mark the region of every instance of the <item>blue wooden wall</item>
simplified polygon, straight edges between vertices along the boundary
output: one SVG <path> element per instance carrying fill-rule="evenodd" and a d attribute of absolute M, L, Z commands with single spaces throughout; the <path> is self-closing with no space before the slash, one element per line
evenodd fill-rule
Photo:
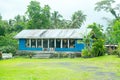
<path fill-rule="evenodd" d="M 75 42 L 75 48 L 55 48 L 55 51 L 61 51 L 59 52 L 65 51 L 70 52 L 68 51 L 73 52 L 81 52 L 82 50 L 83 48 L 84 50 L 84 44 L 82 43 L 77 43 L 77 39 Z M 24 50 L 37 51 L 42 51 L 44 49 L 40 48 L 29 48 L 25 46 L 25 39 L 19 39 L 19 50 Z"/>
<path fill-rule="evenodd" d="M 25 46 L 25 39 L 19 39 L 19 50 L 29 50 L 33 51 L 31 50 L 36 51 L 42 51 L 42 48 L 30 48 Z"/>

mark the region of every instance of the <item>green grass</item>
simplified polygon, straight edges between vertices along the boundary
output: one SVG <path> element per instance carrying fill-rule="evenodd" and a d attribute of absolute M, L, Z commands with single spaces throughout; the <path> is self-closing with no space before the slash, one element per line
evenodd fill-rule
<path fill-rule="evenodd" d="M 103 57 L 90 58 L 86 59 L 82 58 L 78 58 L 72 59 L 68 58 L 60 59 L 35 59 L 21 58 L 17 58 L 5 60 L 1 60 L 0 63 L 0 80 L 120 80 L 120 58 L 119 58 L 116 56 L 101 56 Z"/>

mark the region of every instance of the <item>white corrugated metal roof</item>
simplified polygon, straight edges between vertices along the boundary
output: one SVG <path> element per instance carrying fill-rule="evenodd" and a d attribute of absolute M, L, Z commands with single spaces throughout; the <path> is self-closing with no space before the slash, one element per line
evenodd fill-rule
<path fill-rule="evenodd" d="M 81 29 L 29 29 L 27 30 L 23 30 L 14 37 L 15 38 L 17 39 L 22 38 L 83 38 L 84 35 L 88 33 L 89 32 Z"/>

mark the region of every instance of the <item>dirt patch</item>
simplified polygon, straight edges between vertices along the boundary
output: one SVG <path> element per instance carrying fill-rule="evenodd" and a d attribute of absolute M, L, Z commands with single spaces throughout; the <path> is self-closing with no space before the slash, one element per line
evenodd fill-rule
<path fill-rule="evenodd" d="M 90 64 L 90 66 L 83 64 L 74 63 L 70 62 L 59 62 L 61 63 L 57 63 L 57 65 L 60 65 L 65 68 L 68 68 L 76 72 L 88 72 L 96 76 L 96 77 L 93 78 L 93 80 L 120 80 L 120 76 L 117 76 L 115 72 L 102 72 L 102 68 L 95 66 L 91 66 Z"/>

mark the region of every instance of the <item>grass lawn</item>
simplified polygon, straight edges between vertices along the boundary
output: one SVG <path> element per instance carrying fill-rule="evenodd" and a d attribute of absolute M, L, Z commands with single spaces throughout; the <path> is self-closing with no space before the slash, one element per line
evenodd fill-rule
<path fill-rule="evenodd" d="M 120 80 L 120 58 L 119 58 L 116 56 L 103 56 L 101 57 L 91 58 L 87 59 L 79 58 L 72 59 L 68 58 L 56 59 L 34 59 L 22 58 L 18 58 L 3 60 L 0 61 L 0 80 Z"/>

